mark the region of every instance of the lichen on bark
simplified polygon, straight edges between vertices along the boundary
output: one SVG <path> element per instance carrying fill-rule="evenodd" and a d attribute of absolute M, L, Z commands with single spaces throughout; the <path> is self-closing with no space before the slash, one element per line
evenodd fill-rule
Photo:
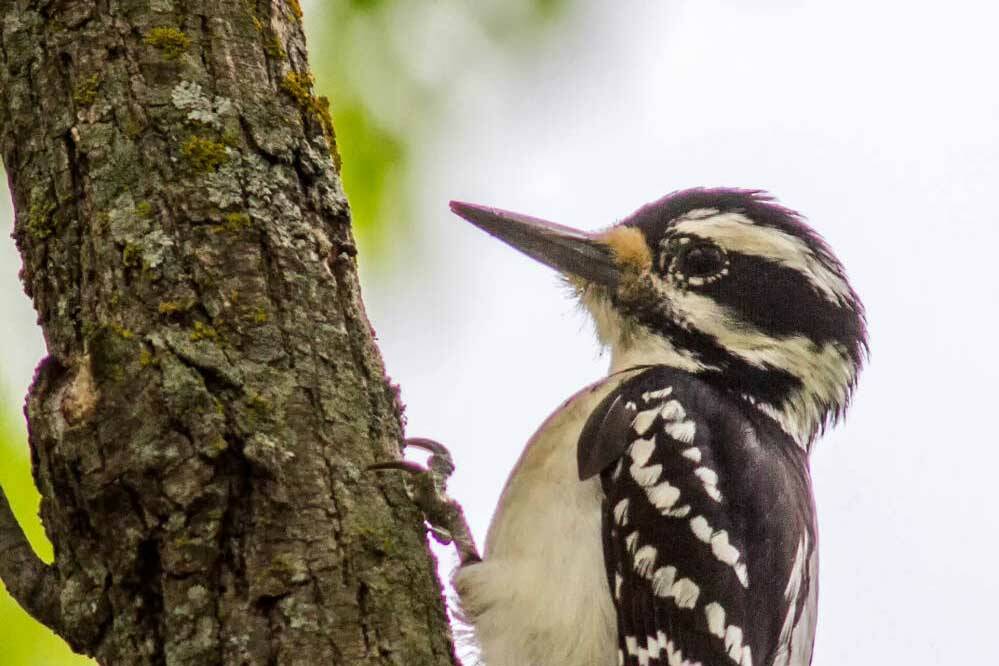
<path fill-rule="evenodd" d="M 298 2 L 264 1 L 1 0 L 0 7 L 0 144 L 16 209 L 15 238 L 23 257 L 23 285 L 35 304 L 48 348 L 26 402 L 34 473 L 56 561 L 43 572 L 59 593 L 35 610 L 76 648 L 107 664 L 451 664 L 454 660 L 441 595 L 420 519 L 396 478 L 367 476 L 365 465 L 398 455 L 401 427 L 396 393 L 387 380 L 361 303 L 348 207 L 341 188 L 326 106 L 312 93 Z M 310 84 L 288 91 L 287 80 Z"/>

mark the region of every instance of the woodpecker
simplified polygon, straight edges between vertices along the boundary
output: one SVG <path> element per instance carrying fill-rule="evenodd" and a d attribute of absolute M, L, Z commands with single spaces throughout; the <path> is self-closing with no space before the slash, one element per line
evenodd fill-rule
<path fill-rule="evenodd" d="M 844 415 L 868 351 L 864 308 L 830 247 L 795 213 L 759 190 L 697 188 L 668 194 L 604 231 L 589 233 L 513 212 L 453 201 L 451 211 L 516 249 L 560 272 L 594 320 L 596 334 L 612 358 L 607 376 L 573 395 L 532 436 L 504 487 L 480 557 L 457 505 L 445 495 L 450 463 L 446 449 L 427 439 L 412 444 L 429 449 L 438 511 L 425 510 L 438 535 L 453 537 L 462 560 L 452 580 L 485 666 L 805 666 L 811 662 L 817 602 L 817 533 L 808 454 L 818 434 Z"/>

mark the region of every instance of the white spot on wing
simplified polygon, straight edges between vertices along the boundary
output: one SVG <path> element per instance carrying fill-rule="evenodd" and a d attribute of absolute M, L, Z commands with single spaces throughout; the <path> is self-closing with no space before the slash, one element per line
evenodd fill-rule
<path fill-rule="evenodd" d="M 747 568 L 745 564 L 739 561 L 734 567 L 735 572 L 739 581 L 744 588 L 748 588 L 748 572 Z"/>
<path fill-rule="evenodd" d="M 681 454 L 684 458 L 691 460 L 696 463 L 700 463 L 702 456 L 700 449 L 696 447 L 691 447 L 683 450 Z"/>
<path fill-rule="evenodd" d="M 725 631 L 724 643 L 730 658 L 738 664 L 741 661 L 743 649 L 742 643 L 743 637 L 743 633 L 740 627 L 733 625 L 729 625 Z"/>
<path fill-rule="evenodd" d="M 682 578 L 676 581 L 672 587 L 671 592 L 678 607 L 683 608 L 694 608 L 700 591 L 698 586 L 693 581 L 688 578 Z"/>
<path fill-rule="evenodd" d="M 664 513 L 671 510 L 680 497 L 680 490 L 672 485 L 667 481 L 662 482 L 647 489 L 646 493 L 649 500 L 652 505 Z"/>
<path fill-rule="evenodd" d="M 632 427 L 637 434 L 641 436 L 645 435 L 649 430 L 659 413 L 659 409 L 650 409 L 639 412 L 634 418 L 632 422 Z"/>
<path fill-rule="evenodd" d="M 630 472 L 637 484 L 643 487 L 648 487 L 656 484 L 660 477 L 663 466 L 658 464 L 646 467 L 640 467 L 634 464 L 630 468 Z"/>
<path fill-rule="evenodd" d="M 650 403 L 668 397 L 672 392 L 672 387 L 669 386 L 662 389 L 654 391 L 645 392 L 642 394 L 642 398 L 645 403 Z"/>
<path fill-rule="evenodd" d="M 625 539 L 626 548 L 630 553 L 634 554 L 637 548 L 637 544 L 639 536 L 637 531 L 633 531 L 632 533 L 628 535 Z"/>
<path fill-rule="evenodd" d="M 614 518 L 616 524 L 622 527 L 628 525 L 628 518 L 629 500 L 626 498 L 618 502 L 613 511 Z"/>
<path fill-rule="evenodd" d="M 642 547 L 635 553 L 633 565 L 635 570 L 638 575 L 644 578 L 650 578 L 654 567 L 657 555 L 657 551 L 654 547 L 646 545 Z"/>
<path fill-rule="evenodd" d="M 706 616 L 709 632 L 719 638 L 723 638 L 725 630 L 725 612 L 722 606 L 716 602 L 711 602 L 705 608 Z"/>
<path fill-rule="evenodd" d="M 697 538 L 706 543 L 709 543 L 711 538 L 712 530 L 706 518 L 702 516 L 696 516 L 690 520 L 690 525 L 693 532 Z"/>
<path fill-rule="evenodd" d="M 689 444 L 693 442 L 695 437 L 696 427 L 695 423 L 689 420 L 678 422 L 671 422 L 664 424 L 664 430 L 666 434 L 678 441 L 685 444 Z"/>
<path fill-rule="evenodd" d="M 740 554 L 738 550 L 730 544 L 728 535 L 725 530 L 721 530 L 711 535 L 711 542 L 712 550 L 716 557 L 722 562 L 733 567 L 739 559 Z"/>
<path fill-rule="evenodd" d="M 647 645 L 650 659 L 654 660 L 659 659 L 661 651 L 661 646 L 658 640 L 657 636 L 649 635 L 647 638 Z"/>
<path fill-rule="evenodd" d="M 726 614 L 722 606 L 716 602 L 712 602 L 705 607 L 705 611 L 709 632 L 717 638 L 722 639 L 727 653 L 732 660 L 739 666 L 752 666 L 751 652 L 748 645 L 743 645 L 743 632 L 741 628 L 735 625 L 725 625 Z"/>
<path fill-rule="evenodd" d="M 685 418 L 686 412 L 680 403 L 676 400 L 670 400 L 661 407 L 660 414 L 665 421 L 679 421 Z"/>
<path fill-rule="evenodd" d="M 712 552 L 719 561 L 733 568 L 735 574 L 744 588 L 748 586 L 748 574 L 745 564 L 739 560 L 741 552 L 730 543 L 728 532 L 724 530 L 714 531 L 704 516 L 699 515 L 689 520 L 691 529 L 695 536 L 704 543 L 710 544 Z"/>
<path fill-rule="evenodd" d="M 694 473 L 702 482 L 703 487 L 707 495 L 714 500 L 720 502 L 723 496 L 717 487 L 718 477 L 715 471 L 706 467 L 699 467 L 694 470 Z"/>
<path fill-rule="evenodd" d="M 710 468 L 704 467 L 699 467 L 694 470 L 695 475 L 702 480 L 703 484 L 717 485 L 718 478 L 716 472 Z"/>
<path fill-rule="evenodd" d="M 652 583 L 653 592 L 660 597 L 668 598 L 671 594 L 677 571 L 675 567 L 671 566 L 667 566 L 657 569 L 653 576 Z"/>
<path fill-rule="evenodd" d="M 632 442 L 629 447 L 628 452 L 635 465 L 641 466 L 645 465 L 648 460 L 655 449 L 655 443 L 654 438 L 649 438 L 645 439 L 638 439 Z"/>

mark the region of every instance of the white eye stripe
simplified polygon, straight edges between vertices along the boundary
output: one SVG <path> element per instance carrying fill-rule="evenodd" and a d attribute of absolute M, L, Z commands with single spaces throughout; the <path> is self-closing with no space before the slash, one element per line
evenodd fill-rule
<path fill-rule="evenodd" d="M 774 415 L 802 447 L 806 448 L 821 423 L 827 406 L 840 406 L 845 404 L 857 373 L 857 365 L 850 360 L 848 352 L 838 343 L 829 341 L 819 346 L 805 336 L 774 337 L 739 320 L 736 313 L 704 295 L 691 292 L 670 294 L 676 315 L 693 329 L 713 337 L 726 352 L 757 368 L 763 369 L 774 368 L 782 370 L 799 379 L 803 387 L 787 398 L 781 408 L 786 414 Z"/>
<path fill-rule="evenodd" d="M 722 213 L 709 217 L 692 219 L 685 217 L 672 227 L 674 232 L 696 237 L 716 243 L 727 251 L 766 258 L 800 273 L 831 302 L 840 306 L 847 306 L 853 299 L 851 289 L 843 276 L 819 258 L 804 241 L 779 229 L 755 224 L 747 217 L 739 213 Z"/>

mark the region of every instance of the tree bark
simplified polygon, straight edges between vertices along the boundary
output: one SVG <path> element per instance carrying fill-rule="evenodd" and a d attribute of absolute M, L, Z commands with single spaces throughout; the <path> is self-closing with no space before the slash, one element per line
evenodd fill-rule
<path fill-rule="evenodd" d="M 26 402 L 34 476 L 43 497 L 41 515 L 56 555 L 51 566 L 37 561 L 0 498 L 0 573 L 15 599 L 72 645 L 104 664 L 362 664 L 451 665 L 454 655 L 438 581 L 420 518 L 396 476 L 365 474 L 366 464 L 398 457 L 401 427 L 397 394 L 387 381 L 359 295 L 349 210 L 342 192 L 328 105 L 313 94 L 298 3 L 293 0 L 0 0 L 0 145 L 16 207 L 15 238 L 24 261 L 23 283 L 37 310 L 50 355 L 41 363 Z"/>

